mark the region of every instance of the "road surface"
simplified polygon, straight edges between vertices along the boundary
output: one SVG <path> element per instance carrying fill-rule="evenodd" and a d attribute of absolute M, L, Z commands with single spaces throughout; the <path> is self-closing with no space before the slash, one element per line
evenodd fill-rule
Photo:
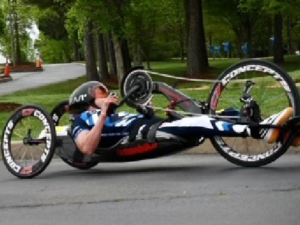
<path fill-rule="evenodd" d="M 300 202 L 300 154 L 285 154 L 273 164 L 262 168 L 243 168 L 232 165 L 217 154 L 209 155 L 177 155 L 164 158 L 132 163 L 116 164 L 102 164 L 89 171 L 79 171 L 68 166 L 60 160 L 54 160 L 42 175 L 32 180 L 20 180 L 10 175 L 1 161 L 0 163 L 0 225 L 26 225 L 39 224 L 43 225 L 52 224 L 69 225 L 83 224 L 162 225 L 170 224 L 177 225 L 201 224 L 206 225 L 245 225 L 262 224 L 266 225 L 299 224 L 300 216 L 299 212 Z M 24 73 L 12 74 L 14 81 L 0 84 L 0 95 L 48 84 L 79 77 L 85 73 L 84 66 L 76 64 L 45 65 L 45 71 L 38 73 Z"/>
<path fill-rule="evenodd" d="M 274 225 L 298 225 L 300 218 L 299 210 L 300 204 L 300 154 L 287 154 L 272 164 L 262 168 L 243 168 L 235 166 L 226 161 L 218 155 L 177 155 L 158 159 L 122 164 L 102 164 L 88 171 L 81 171 L 71 168 L 59 160 L 54 160 L 42 175 L 32 180 L 20 180 L 14 177 L 5 169 L 4 165 L 0 162 L 0 225 L 7 225 L 57 224 L 64 225 L 88 224 L 157 225 L 193 225 L 251 225 L 255 224 Z"/>
<path fill-rule="evenodd" d="M 35 72 L 13 73 L 11 74 L 13 81 L 8 82 L 4 83 L 0 83 L 0 95 L 9 94 L 18 91 L 42 86 L 50 84 L 64 81 L 77 78 L 85 74 L 85 66 L 81 64 L 75 63 L 70 63 L 68 64 L 59 64 L 43 65 L 44 71 L 39 72 Z"/>

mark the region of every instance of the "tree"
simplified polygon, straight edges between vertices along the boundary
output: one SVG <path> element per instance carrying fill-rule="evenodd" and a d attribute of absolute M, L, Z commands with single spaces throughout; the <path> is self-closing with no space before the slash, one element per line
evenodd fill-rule
<path fill-rule="evenodd" d="M 283 63 L 284 61 L 284 45 L 285 47 L 284 40 L 283 32 L 284 28 L 284 21 L 287 21 L 286 27 L 287 31 L 287 40 L 286 42 L 289 50 L 293 50 L 293 35 L 291 31 L 292 28 L 291 23 L 291 18 L 295 18 L 299 19 L 299 14 L 300 2 L 299 0 L 289 1 L 267 0 L 265 0 L 266 4 L 266 8 L 270 10 L 270 11 L 274 16 L 274 34 L 275 38 L 274 51 L 274 57 L 273 61 L 276 63 Z M 293 27 L 297 26 L 295 24 Z"/>
<path fill-rule="evenodd" d="M 127 17 L 126 35 L 131 42 L 133 51 L 134 63 L 136 65 L 141 65 L 144 58 L 145 62 L 146 61 L 148 69 L 151 69 L 150 62 L 151 53 L 154 47 L 156 37 L 161 24 L 162 17 L 162 10 L 165 9 L 164 6 L 165 2 L 161 3 L 162 2 L 158 0 L 154 0 L 150 1 L 148 0 L 144 1 L 136 0 L 132 0 L 130 6 L 130 13 Z"/>
<path fill-rule="evenodd" d="M 118 61 L 118 75 L 120 78 L 125 74 L 125 70 L 124 61 L 122 50 L 122 41 L 123 35 L 117 35 L 111 30 L 114 30 L 114 27 L 122 27 L 118 25 L 120 22 L 120 16 L 114 11 L 119 9 L 114 7 L 115 2 L 97 1 L 77 0 L 71 7 L 67 15 L 68 18 L 67 23 L 67 29 L 70 34 L 75 32 L 77 29 L 78 37 L 83 36 L 84 43 L 85 49 L 85 57 L 87 68 L 88 79 L 95 79 L 97 69 L 96 62 L 95 51 L 96 45 L 95 36 L 98 40 L 97 43 L 99 59 L 101 60 L 100 65 L 101 75 L 104 75 L 106 79 L 106 59 L 104 59 L 104 43 L 102 38 L 97 37 L 98 34 L 108 34 L 113 33 L 117 37 L 112 38 L 114 45 L 113 49 L 115 57 L 111 55 L 112 51 L 108 51 L 110 60 L 116 59 L 118 54 L 118 59 L 123 61 Z M 85 21 L 88 17 L 89 22 Z M 119 44 L 120 48 L 115 47 Z M 90 27 L 87 30 L 87 25 Z M 115 50 L 120 49 L 119 52 Z M 94 28 L 93 25 L 97 25 Z M 116 5 L 118 2 L 116 0 Z M 108 48 L 109 50 L 112 48 Z M 64 2 L 63 0 L 60 1 Z"/>
<path fill-rule="evenodd" d="M 178 53 L 179 57 L 180 55 L 181 61 L 184 61 L 186 54 L 187 32 L 186 25 L 185 8 L 184 1 L 180 0 L 167 0 L 169 1 L 164 1 L 165 5 L 163 9 L 164 23 L 164 30 L 168 37 L 172 40 L 175 45 L 176 53 Z"/>
<path fill-rule="evenodd" d="M 0 37 L 1 47 L 1 54 L 10 56 L 13 65 L 28 61 L 29 60 L 33 60 L 34 51 L 34 47 L 31 39 L 29 36 L 28 29 L 30 29 L 33 23 L 33 15 L 37 9 L 24 4 L 23 0 L 4 0 L 6 1 L 1 1 L 0 6 L 4 18 L 5 18 L 4 22 L 5 28 L 4 26 L 5 31 Z"/>
<path fill-rule="evenodd" d="M 262 13 L 262 2 L 259 0 L 252 0 L 248 1 L 240 0 L 210 0 L 205 2 L 205 9 L 207 13 L 218 19 L 222 24 L 224 26 L 226 26 L 234 32 L 236 38 L 235 42 L 237 47 L 239 57 L 242 58 L 243 54 L 242 49 L 243 44 L 247 41 L 249 51 L 248 56 L 253 58 L 254 54 L 253 37 L 253 33 L 255 26 L 261 17 Z"/>
<path fill-rule="evenodd" d="M 274 46 L 274 56 L 273 61 L 276 63 L 280 63 L 284 62 L 284 58 L 283 39 L 283 18 L 281 13 L 278 13 L 274 15 L 274 39 L 275 37 Z"/>
<path fill-rule="evenodd" d="M 81 44 L 78 39 L 77 31 L 68 32 L 67 28 L 69 28 L 66 23 L 67 19 L 67 13 L 71 7 L 70 4 L 74 1 L 70 0 L 60 1 L 54 0 L 45 0 L 41 1 L 37 0 L 23 0 L 27 4 L 31 6 L 35 6 L 39 9 L 35 16 L 35 20 L 41 33 L 43 34 L 43 38 L 38 42 L 39 50 L 44 57 L 43 58 L 47 61 L 51 63 L 55 63 L 59 62 L 55 60 L 62 60 L 61 62 L 69 62 L 73 60 L 77 61 L 81 59 L 81 51 L 80 53 Z M 57 49 L 58 51 L 54 52 L 53 53 L 52 49 Z M 62 47 L 58 50 L 57 46 Z M 55 42 L 56 46 L 52 46 Z"/>
<path fill-rule="evenodd" d="M 86 73 L 88 80 L 94 80 L 98 81 L 99 79 L 99 75 L 97 69 L 96 61 L 96 57 L 94 45 L 93 25 L 93 23 L 89 20 L 87 19 L 86 23 L 85 21 L 84 38 L 85 53 L 86 63 Z"/>
<path fill-rule="evenodd" d="M 114 48 L 112 36 L 112 34 L 110 30 L 106 36 L 107 50 L 107 52 L 109 60 L 110 72 L 113 78 L 117 78 L 117 69 L 115 53 Z"/>
<path fill-rule="evenodd" d="M 202 1 L 196 0 L 186 0 L 188 28 L 188 77 L 201 77 L 201 73 L 205 72 L 209 67 L 206 48 L 205 35 L 203 21 Z"/>
<path fill-rule="evenodd" d="M 1 4 L 0 7 L 0 37 L 4 34 L 6 25 L 5 24 L 5 17 L 3 11 L 1 7 Z"/>
<path fill-rule="evenodd" d="M 272 22 L 273 28 L 274 39 L 273 52 L 273 61 L 276 63 L 284 63 L 284 38 L 283 34 L 284 28 L 284 21 L 288 21 L 287 30 L 287 42 L 291 49 L 292 48 L 293 42 L 292 32 L 291 31 L 292 27 L 296 27 L 296 23 L 294 26 L 291 26 L 291 18 L 298 18 L 299 11 L 300 5 L 300 1 L 298 0 L 291 1 L 271 0 L 265 0 L 261 1 L 262 6 L 262 11 L 267 19 L 270 15 L 273 19 L 273 24 Z M 249 0 L 244 4 L 248 6 L 254 4 L 258 1 L 256 0 Z"/>
<path fill-rule="evenodd" d="M 102 33 L 98 32 L 97 35 L 97 39 L 98 55 L 99 63 L 100 79 L 102 80 L 109 79 L 109 75 L 108 70 L 107 61 L 105 49 L 105 42 L 104 35 Z"/>

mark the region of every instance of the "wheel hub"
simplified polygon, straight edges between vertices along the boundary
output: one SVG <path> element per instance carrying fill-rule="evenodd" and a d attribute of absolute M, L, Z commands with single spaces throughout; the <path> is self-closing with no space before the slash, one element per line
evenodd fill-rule
<path fill-rule="evenodd" d="M 30 143 L 30 139 L 27 137 L 26 136 L 23 140 L 23 144 L 25 145 L 29 145 Z"/>

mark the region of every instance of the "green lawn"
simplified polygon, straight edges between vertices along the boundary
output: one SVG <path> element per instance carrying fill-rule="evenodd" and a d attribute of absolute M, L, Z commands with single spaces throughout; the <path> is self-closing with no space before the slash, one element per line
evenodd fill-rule
<path fill-rule="evenodd" d="M 75 88 L 86 80 L 84 75 L 83 77 L 77 79 L 71 80 L 57 84 L 50 85 L 42 88 L 38 88 L 24 91 L 17 92 L 13 94 L 2 96 L 0 96 L 0 102 L 11 102 L 23 104 L 34 104 L 42 106 L 49 111 L 60 101 L 68 99 L 69 95 Z M 171 60 L 164 62 L 151 62 L 151 69 L 156 72 L 170 74 L 176 76 L 184 76 L 186 68 L 186 62 L 181 62 L 177 60 Z M 239 105 L 230 101 L 234 98 L 237 103 L 241 93 L 242 88 L 239 84 L 235 84 L 223 95 L 228 97 L 220 99 L 220 107 L 224 108 L 233 106 L 238 107 Z M 195 90 L 187 90 L 186 87 L 191 87 L 200 86 L 200 84 L 186 84 L 179 86 L 184 88 L 182 91 L 193 98 L 200 100 L 206 100 L 209 94 L 209 91 L 212 85 L 208 83 L 204 84 L 206 88 Z M 238 59 L 221 59 L 223 60 L 216 59 L 209 62 L 212 69 L 209 74 L 212 77 L 217 77 L 220 73 L 231 65 L 241 60 Z M 294 57 L 289 57 L 285 60 L 287 61 L 283 66 L 297 82 L 300 82 L 300 59 L 299 55 Z M 281 98 L 272 101 L 264 111 L 268 114 L 278 111 L 278 105 L 284 107 L 285 99 Z M 262 101 L 266 99 L 271 99 L 275 96 L 281 96 L 277 88 L 268 88 L 267 94 L 264 93 L 257 97 Z M 153 100 L 154 104 L 159 107 L 165 107 L 168 102 L 161 96 L 156 96 Z M 0 129 L 2 129 L 11 112 L 2 113 L 0 115 Z M 133 112 L 135 111 L 124 105 L 121 110 Z M 258 87 L 265 87 L 263 82 L 259 82 Z M 171 84 L 175 81 L 169 82 L 170 79 L 162 80 Z M 267 80 L 262 79 L 265 83 Z"/>

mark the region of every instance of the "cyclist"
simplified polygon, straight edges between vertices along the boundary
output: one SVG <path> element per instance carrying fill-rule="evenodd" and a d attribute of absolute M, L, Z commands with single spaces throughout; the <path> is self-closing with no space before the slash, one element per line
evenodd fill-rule
<path fill-rule="evenodd" d="M 71 128 L 71 134 L 79 150 L 86 155 L 92 155 L 98 147 L 107 147 L 111 146 L 126 136 L 130 135 L 133 130 L 136 129 L 135 125 L 139 122 L 137 135 L 143 133 L 144 129 L 149 129 L 149 124 L 152 126 L 157 119 L 153 114 L 153 110 L 149 110 L 145 113 L 141 114 L 131 114 L 127 112 L 116 112 L 111 113 L 111 105 L 117 105 L 119 102 L 118 96 L 110 94 L 106 86 L 102 83 L 95 81 L 90 81 L 81 85 L 73 91 L 69 99 L 70 113 L 75 114 Z M 210 136 L 251 137 L 263 139 L 268 143 L 273 143 L 279 138 L 280 130 L 271 128 L 265 129 L 252 128 L 247 125 L 235 124 L 218 119 L 212 118 L 207 115 L 201 115 L 193 117 L 187 117 L 169 122 L 162 122 L 157 129 L 157 135 L 172 135 L 183 138 L 194 136 Z M 293 109 L 290 107 L 277 114 L 270 116 L 259 124 L 270 124 L 279 126 L 283 126 L 293 113 Z M 293 146 L 300 145 L 300 138 L 299 141 L 295 140 Z"/>

